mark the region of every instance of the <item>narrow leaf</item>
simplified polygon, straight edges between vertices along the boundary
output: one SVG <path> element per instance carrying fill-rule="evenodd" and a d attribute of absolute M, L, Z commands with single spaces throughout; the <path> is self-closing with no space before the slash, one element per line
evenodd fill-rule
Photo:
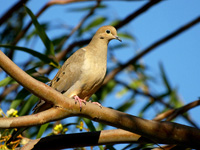
<path fill-rule="evenodd" d="M 27 91 L 24 87 L 18 94 L 14 100 L 12 102 L 10 106 L 10 108 L 12 108 L 16 109 L 22 102 L 23 100 L 24 102 L 24 100 L 30 93 L 31 92 Z"/>
<path fill-rule="evenodd" d="M 24 6 L 26 11 L 29 15 L 30 16 L 35 27 L 38 34 L 41 39 L 47 50 L 47 55 L 52 55 L 52 56 L 56 55 L 54 53 L 54 46 L 52 42 L 50 40 L 45 32 L 44 28 L 40 25 L 36 17 L 28 7 Z"/>
<path fill-rule="evenodd" d="M 111 22 L 110 25 L 113 26 L 117 26 L 115 25 L 119 24 L 120 20 L 115 20 Z"/>
<path fill-rule="evenodd" d="M 169 93 L 173 90 L 172 89 L 167 78 L 164 68 L 161 62 L 159 65 L 161 72 L 162 79 Z"/>
<path fill-rule="evenodd" d="M 95 127 L 90 119 L 84 118 L 83 119 L 87 126 L 90 130 L 91 131 L 96 131 Z"/>
<path fill-rule="evenodd" d="M 118 49 L 122 50 L 122 48 L 128 47 L 128 44 L 122 43 L 124 44 L 119 43 L 121 44 L 116 44 L 110 48 L 112 49 L 110 50 L 114 50 Z"/>
<path fill-rule="evenodd" d="M 68 9 L 68 11 L 75 12 L 80 12 L 90 10 L 95 6 L 86 6 L 88 7 L 74 8 Z M 96 8 L 98 8 L 103 9 L 101 8 L 106 8 L 106 5 L 101 5 Z"/>
<path fill-rule="evenodd" d="M 127 33 L 118 33 L 118 36 L 123 39 L 124 38 L 129 39 L 134 41 L 135 39 L 131 34 Z"/>
<path fill-rule="evenodd" d="M 146 103 L 142 109 L 141 110 L 138 116 L 141 117 L 143 117 L 143 115 L 148 109 L 152 107 L 153 104 L 154 106 L 155 102 L 154 100 L 154 102 L 150 102 Z"/>
<path fill-rule="evenodd" d="M 41 138 L 41 137 L 46 130 L 49 124 L 50 123 L 48 123 L 41 125 L 41 126 L 38 133 L 36 138 L 39 139 L 37 138 Z"/>
<path fill-rule="evenodd" d="M 117 91 L 116 97 L 119 98 L 126 94 L 129 90 L 129 89 L 125 87 L 126 88 L 124 88 L 118 92 Z"/>
<path fill-rule="evenodd" d="M 131 100 L 128 100 L 118 108 L 116 109 L 123 112 L 127 111 L 134 103 L 136 101 L 133 99 L 129 99 Z"/>
<path fill-rule="evenodd" d="M 59 68 L 59 64 L 51 58 L 47 57 L 47 56 L 36 51 L 28 48 L 16 46 L 8 45 L 1 45 L 0 43 L 0 47 L 9 48 L 15 50 L 23 51 L 28 53 L 38 58 L 42 61 L 46 63 L 56 67 L 57 68 Z"/>
<path fill-rule="evenodd" d="M 0 81 L 0 87 L 3 87 L 8 85 L 9 84 L 17 82 L 15 81 L 10 77 L 6 77 L 6 78 Z"/>
<path fill-rule="evenodd" d="M 106 21 L 106 18 L 104 17 L 98 17 L 90 23 L 86 28 L 84 28 L 82 32 L 84 32 L 90 30 L 90 29 L 99 25 Z"/>
<path fill-rule="evenodd" d="M 104 99 L 111 91 L 112 93 L 112 91 L 116 85 L 116 82 L 113 80 L 112 80 L 108 82 L 109 83 L 105 85 L 104 88 L 100 89 L 96 94 L 98 98 L 99 96 L 101 100 L 105 100 Z"/>
<path fill-rule="evenodd" d="M 22 116 L 27 115 L 32 109 L 32 108 L 38 100 L 39 98 L 34 95 L 31 95 L 29 99 L 26 101 L 24 105 L 22 105 L 21 110 L 20 108 L 19 115 Z"/>

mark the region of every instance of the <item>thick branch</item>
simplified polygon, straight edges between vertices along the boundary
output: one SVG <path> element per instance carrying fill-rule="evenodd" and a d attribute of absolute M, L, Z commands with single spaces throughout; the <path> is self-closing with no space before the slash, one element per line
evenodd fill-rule
<path fill-rule="evenodd" d="M 108 130 L 93 132 L 77 133 L 73 134 L 69 134 L 53 136 L 49 136 L 41 139 L 37 139 L 30 142 L 23 147 L 23 150 L 34 149 L 44 149 L 42 150 L 49 149 L 47 150 L 54 149 L 61 149 L 65 148 L 82 147 L 88 146 L 103 145 L 111 144 L 126 143 L 132 143 L 136 142 L 143 143 L 148 143 L 147 142 L 140 140 L 139 141 L 140 135 L 135 134 L 121 129 L 116 129 L 114 130 Z"/>
<path fill-rule="evenodd" d="M 104 107 L 102 109 L 98 106 L 88 102 L 84 106 L 80 113 L 79 105 L 74 103 L 74 101 L 70 99 L 65 97 L 61 94 L 53 89 L 38 81 L 34 79 L 24 72 L 18 67 L 8 58 L 5 55 L 1 50 L 0 53 L 0 66 L 10 75 L 17 81 L 34 94 L 45 100 L 46 100 L 55 104 L 55 107 L 40 113 L 32 115 L 15 118 L 0 118 L 0 128 L 24 127 L 24 125 L 19 123 L 20 121 L 24 122 L 29 119 L 39 120 L 34 125 L 38 124 L 38 125 L 46 122 L 60 119 L 72 116 L 80 116 L 88 118 L 98 122 L 100 122 L 119 128 L 138 134 L 152 140 L 153 142 L 157 143 L 180 144 L 189 146 L 194 147 L 200 147 L 199 138 L 200 140 L 200 130 L 190 127 L 174 123 L 168 122 L 162 122 L 147 120 L 114 110 Z M 34 124 L 27 124 L 30 126 Z M 4 125 L 7 124 L 7 126 Z"/>

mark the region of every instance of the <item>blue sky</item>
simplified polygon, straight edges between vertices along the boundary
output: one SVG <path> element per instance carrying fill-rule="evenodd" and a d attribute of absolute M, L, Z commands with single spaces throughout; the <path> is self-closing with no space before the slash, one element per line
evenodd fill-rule
<path fill-rule="evenodd" d="M 139 61 L 141 61 L 148 66 L 148 74 L 160 77 L 159 65 L 160 61 L 164 67 L 172 87 L 177 88 L 179 94 L 185 104 L 197 100 L 200 95 L 200 91 L 199 87 L 200 81 L 200 69 L 199 65 L 200 49 L 200 24 L 198 24 L 164 44 L 158 47 Z M 199 8 L 200 4 L 199 0 L 165 0 L 154 6 L 149 10 L 138 17 L 133 21 L 122 28 L 118 31 L 123 31 L 133 34 L 136 40 L 135 42 L 128 40 L 122 38 L 123 42 L 128 43 L 131 45 L 128 49 L 120 49 L 115 52 L 115 56 L 122 62 L 126 62 L 138 52 L 146 48 L 153 43 L 163 37 L 174 31 L 185 24 L 200 16 L 200 12 Z M 69 11 L 69 9 L 79 7 L 86 6 L 90 4 L 94 4 L 94 2 L 86 2 L 82 3 L 77 3 L 66 5 L 57 5 L 50 8 L 43 14 L 39 18 L 40 24 L 47 21 L 51 23 L 53 27 L 62 25 L 61 28 L 56 28 L 48 32 L 47 32 L 50 39 L 69 32 L 69 30 L 63 27 L 65 25 L 74 27 L 87 12 L 77 13 Z M 114 19 L 122 19 L 145 4 L 148 1 L 130 2 L 125 1 L 113 2 L 102 2 L 108 5 L 108 8 L 103 12 L 98 10 L 95 17 L 106 15 L 110 16 Z M 115 95 L 111 95 L 106 99 L 113 99 L 105 101 L 104 106 L 109 106 L 116 107 L 123 103 L 126 97 L 119 99 Z M 26 5 L 35 13 L 48 1 L 46 0 L 40 1 L 40 5 L 37 0 L 32 0 Z M 0 17 L 11 5 L 12 7 L 14 1 L 6 1 L 0 0 L 1 3 L 0 8 Z M 200 120 L 198 114 L 200 110 L 199 106 L 189 111 L 192 117 L 199 126 L 200 124 Z M 33 48 L 41 52 L 45 48 L 40 40 L 36 43 L 29 44 L 29 47 L 33 46 Z M 153 87 L 152 92 L 156 92 L 161 90 L 162 82 L 159 77 Z M 135 106 L 128 112 L 137 116 L 139 109 Z M 30 58 L 31 56 L 19 51 L 18 56 L 23 55 L 23 58 Z M 75 40 L 72 36 L 65 46 Z M 16 57 L 15 62 L 19 64 L 22 60 Z M 109 45 L 119 44 L 115 41 L 112 41 Z M 19 45 L 24 45 L 24 41 L 20 41 Z M 51 77 L 52 79 L 56 72 L 52 72 Z M 146 118 L 151 119 L 152 115 L 150 116 L 147 115 Z M 146 102 L 142 99 L 141 99 L 141 104 Z M 186 123 L 181 120 L 177 121 L 186 124 Z M 86 35 L 83 38 L 89 37 L 91 35 Z M 27 23 L 30 18 L 27 17 Z M 109 19 L 106 23 L 109 23 Z M 117 92 L 120 89 L 116 89 Z M 2 79 L 1 75 L 0 79 Z"/>

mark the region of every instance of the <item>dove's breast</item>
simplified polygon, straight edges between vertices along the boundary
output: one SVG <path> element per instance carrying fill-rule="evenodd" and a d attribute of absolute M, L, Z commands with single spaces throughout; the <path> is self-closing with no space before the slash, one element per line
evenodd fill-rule
<path fill-rule="evenodd" d="M 80 81 L 81 81 L 83 86 L 82 87 L 82 91 L 80 96 L 84 98 L 85 99 L 89 98 L 90 96 L 98 90 L 102 83 L 104 79 L 106 73 L 107 63 L 107 52 L 104 57 L 102 57 L 97 54 L 98 56 L 99 57 L 94 56 L 96 55 L 92 53 L 87 53 L 87 59 L 84 60 L 84 63 L 82 67 L 82 73 Z M 88 98 L 85 98 L 86 97 Z"/>

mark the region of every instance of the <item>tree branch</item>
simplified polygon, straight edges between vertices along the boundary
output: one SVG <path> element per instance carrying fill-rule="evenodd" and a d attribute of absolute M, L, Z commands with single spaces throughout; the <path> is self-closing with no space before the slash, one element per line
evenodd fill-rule
<path fill-rule="evenodd" d="M 141 137 L 140 135 L 136 134 L 120 129 L 115 129 L 113 130 L 108 130 L 93 132 L 80 133 L 61 135 L 51 136 L 45 137 L 41 139 L 32 140 L 27 144 L 23 147 L 23 150 L 35 149 L 39 148 L 51 150 L 49 149 L 59 149 L 77 147 L 93 146 L 98 145 L 118 144 L 123 143 L 138 143 L 142 144 L 147 143 L 152 143 L 154 142 Z M 168 111 L 165 113 L 161 114 L 152 120 L 161 120 L 170 116 L 174 117 L 170 119 L 174 119 L 176 117 L 175 115 L 181 114 L 199 105 L 200 104 L 200 100 L 198 100 L 176 109 L 172 109 Z M 168 147 L 173 147 L 176 145 L 173 145 L 165 147 L 165 149 Z"/>
<path fill-rule="evenodd" d="M 17 1 L 19 2 L 17 3 L 4 14 L 0 19 L 0 27 L 8 18 L 12 17 L 11 16 L 14 12 L 15 11 L 19 9 L 19 8 L 23 6 L 23 4 L 24 4 L 28 1 L 26 0 L 19 0 L 21 1 Z"/>
<path fill-rule="evenodd" d="M 26 144 L 23 148 L 23 150 L 28 150 L 33 148 L 33 150 L 36 149 L 44 149 L 42 150 L 49 149 L 47 150 L 54 149 L 60 149 L 78 147 L 92 146 L 101 145 L 113 144 L 128 143 L 133 143 L 137 142 L 142 143 L 149 143 L 149 140 L 145 141 L 145 139 L 141 140 L 139 140 L 141 136 L 121 129 L 115 129 L 113 130 L 107 130 L 92 132 L 87 132 L 71 134 L 59 135 L 53 136 L 49 136 L 44 138 L 33 140 Z"/>
<path fill-rule="evenodd" d="M 160 114 L 153 119 L 154 120 L 164 120 L 162 119 L 167 118 L 166 121 L 170 121 L 175 118 L 179 115 L 180 115 L 195 107 L 200 105 L 200 100 L 196 100 L 196 101 L 190 103 L 179 108 L 173 109 L 171 109 L 161 114 Z"/>
<path fill-rule="evenodd" d="M 164 43 L 173 38 L 179 34 L 183 32 L 200 22 L 200 17 L 197 17 L 197 18 L 188 23 L 189 24 L 184 25 L 175 31 L 173 32 L 161 39 L 151 45 L 146 49 L 141 52 L 129 61 L 126 63 L 122 65 L 117 68 L 116 68 L 107 75 L 104 81 L 103 85 L 107 84 L 108 82 L 109 81 L 114 78 L 116 74 L 117 74 L 124 69 L 130 65 L 135 63 L 142 57 L 157 47 Z"/>
<path fill-rule="evenodd" d="M 143 96 L 148 97 L 152 99 L 156 102 L 158 102 L 163 105 L 167 108 L 170 108 L 170 110 L 159 115 L 155 118 L 153 120 L 161 121 L 162 119 L 160 118 L 163 118 L 164 116 L 164 118 L 169 116 L 176 112 L 177 115 L 181 113 L 179 112 L 182 111 L 183 111 L 180 107 L 180 111 L 179 109 L 178 110 L 174 108 L 174 107 L 169 104 L 165 102 L 159 97 L 151 94 L 152 93 L 147 92 L 143 92 L 136 89 L 131 88 L 130 86 L 120 81 L 116 80 L 114 80 L 118 83 L 133 91 L 138 94 Z M 199 128 L 188 116 L 184 115 L 181 116 L 193 126 L 197 128 Z M 198 103 L 196 102 L 192 104 L 191 104 L 189 108 L 193 106 L 193 108 L 195 104 L 198 105 Z M 171 121 L 172 119 L 170 120 L 165 120 L 167 121 Z M 186 107 L 188 108 L 187 105 Z M 187 109 L 183 109 L 185 110 Z M 175 115 L 174 117 L 176 117 Z"/>
<path fill-rule="evenodd" d="M 161 1 L 162 0 L 153 0 L 155 1 L 150 1 L 150 2 L 146 4 L 135 12 L 135 11 L 128 16 L 124 19 L 119 22 L 115 27 L 117 28 L 115 29 L 118 29 L 122 27 L 127 24 L 138 16 L 142 13 L 149 9 L 152 6 L 157 3 Z M 80 41 L 72 43 L 70 46 L 63 51 L 58 54 L 58 60 L 62 60 L 63 57 L 76 46 L 81 44 L 85 44 L 89 43 L 89 42 L 91 38 L 87 39 Z M 91 12 L 90 11 L 89 13 L 82 21 L 84 21 L 87 16 L 91 15 L 89 14 L 92 13 L 93 11 L 92 9 Z M 81 24 L 81 23 L 82 22 L 78 23 Z M 95 8 L 94 6 L 93 10 L 94 8 Z M 75 28 L 76 30 L 76 27 Z"/>
<path fill-rule="evenodd" d="M 87 102 L 82 109 L 80 113 L 79 105 L 74 103 L 74 100 L 67 98 L 60 93 L 49 87 L 43 83 L 36 80 L 27 74 L 23 71 L 17 66 L 0 50 L 0 65 L 6 72 L 27 89 L 37 96 L 47 101 L 52 102 L 55 106 L 47 110 L 36 114 L 14 118 L 0 118 L 0 128 L 5 128 L 24 127 L 24 125 L 19 122 L 26 122 L 25 120 L 29 120 L 31 119 L 39 121 L 32 124 L 27 122 L 26 125 L 29 126 L 42 124 L 51 121 L 53 121 L 73 116 L 80 116 L 88 118 L 95 121 L 100 122 L 119 128 L 138 134 L 157 143 L 179 144 L 186 145 L 192 147 L 200 147 L 199 138 L 200 140 L 200 130 L 187 126 L 175 123 L 167 122 L 164 121 L 162 122 L 147 120 L 134 116 L 121 112 L 104 107 L 102 109 L 98 106 L 94 104 Z M 154 134 L 158 132 L 160 134 Z"/>
<path fill-rule="evenodd" d="M 19 87 L 19 84 L 13 84 L 9 87 L 6 87 L 0 96 L 0 103 L 2 101 L 4 97 L 5 97 L 11 92 L 15 90 Z"/>
<path fill-rule="evenodd" d="M 66 4 L 75 2 L 88 1 L 86 0 L 63 0 L 65 1 L 61 0 L 53 0 L 49 2 L 41 8 L 35 16 L 38 18 L 45 10 L 51 6 L 57 4 L 61 4 L 59 5 L 63 4 Z M 17 44 L 19 40 L 23 37 L 28 30 L 32 24 L 32 19 L 28 24 L 17 36 L 12 44 L 15 45 Z"/>
<path fill-rule="evenodd" d="M 123 26 L 131 21 L 141 14 L 146 11 L 154 5 L 160 2 L 161 1 L 163 0 L 152 0 L 150 1 L 142 7 L 130 15 L 128 16 L 123 20 L 119 22 L 120 23 L 115 26 L 116 28 L 117 29 Z"/>
<path fill-rule="evenodd" d="M 138 16 L 142 13 L 149 9 L 152 6 L 157 3 L 161 1 L 162 0 L 156 0 L 152 2 L 150 0 L 150 2 L 146 4 L 135 12 L 135 11 L 130 15 L 123 20 L 119 22 L 116 26 L 116 28 L 120 28 L 125 25 Z M 57 4 L 65 4 L 74 2 L 89 1 L 96 1 L 94 0 L 81 0 L 77 1 L 73 0 L 53 0 L 49 2 L 36 14 L 36 17 L 39 17 L 49 6 Z M 76 46 L 80 44 L 85 44 L 89 43 L 89 42 L 91 38 L 88 39 L 72 43 L 70 46 L 63 51 L 60 52 L 56 57 L 58 61 L 62 60 L 66 55 L 69 51 L 70 51 Z M 16 38 L 13 44 L 15 44 L 19 41 L 20 37 L 21 39 L 30 27 L 32 23 L 32 21 L 30 21 L 28 25 L 24 28 Z M 83 19 L 73 30 L 77 30 L 77 28 L 81 26 L 81 25 L 93 12 L 98 5 L 99 2 L 98 2 L 96 6 L 92 9 L 91 10 Z M 52 69 L 53 68 L 49 68 L 45 70 L 44 73 L 49 73 Z M 73 34 L 75 32 L 73 31 L 69 34 Z M 102 1 L 100 0 L 95 0 L 97 1 Z M 136 1 L 138 0 L 134 0 Z"/>

